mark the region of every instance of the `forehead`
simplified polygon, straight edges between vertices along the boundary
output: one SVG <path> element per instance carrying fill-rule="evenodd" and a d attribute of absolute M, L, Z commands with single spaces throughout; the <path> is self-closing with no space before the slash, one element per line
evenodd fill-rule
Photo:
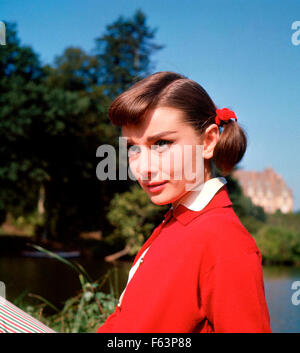
<path fill-rule="evenodd" d="M 184 113 L 180 110 L 175 108 L 167 107 L 160 107 L 149 111 L 143 118 L 140 124 L 134 125 L 122 126 L 122 136 L 135 141 L 139 139 L 145 139 L 150 136 L 167 131 L 181 131 L 186 125 L 183 120 Z"/>

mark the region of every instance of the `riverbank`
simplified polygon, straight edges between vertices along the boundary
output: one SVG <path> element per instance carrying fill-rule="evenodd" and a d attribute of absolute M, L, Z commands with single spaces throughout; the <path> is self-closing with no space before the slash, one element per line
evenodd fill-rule
<path fill-rule="evenodd" d="M 63 257 L 98 258 L 103 259 L 107 256 L 109 256 L 123 250 L 125 245 L 123 241 L 116 241 L 113 245 L 102 239 L 95 239 L 91 238 L 81 239 L 80 238 L 68 243 L 55 240 L 38 238 L 34 236 L 8 234 L 10 235 L 0 234 L 0 256 L 12 255 L 16 256 L 37 257 L 48 257 L 45 254 L 37 252 L 32 246 L 37 245 L 56 253 Z M 121 261 L 130 261 L 134 257 L 127 255 L 123 255 Z"/>

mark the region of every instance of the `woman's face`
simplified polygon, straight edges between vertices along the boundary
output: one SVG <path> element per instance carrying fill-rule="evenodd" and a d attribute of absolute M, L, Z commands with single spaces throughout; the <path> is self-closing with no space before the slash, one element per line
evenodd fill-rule
<path fill-rule="evenodd" d="M 141 186 L 146 192 L 153 203 L 160 205 L 176 202 L 189 192 L 192 188 L 203 183 L 204 179 L 203 157 L 202 153 L 201 136 L 188 124 L 183 120 L 184 114 L 181 110 L 169 107 L 158 107 L 148 112 L 142 121 L 139 125 L 130 125 L 122 127 L 122 137 L 127 138 L 128 158 L 129 166 L 132 173 Z M 157 184 L 158 186 L 151 186 L 151 184 Z"/>

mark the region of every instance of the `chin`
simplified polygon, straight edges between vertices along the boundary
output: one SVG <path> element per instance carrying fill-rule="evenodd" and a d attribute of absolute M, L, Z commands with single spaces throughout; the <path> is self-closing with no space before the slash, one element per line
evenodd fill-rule
<path fill-rule="evenodd" d="M 150 195 L 148 194 L 149 197 L 152 202 L 157 205 L 166 205 L 172 203 L 178 199 L 178 197 L 171 196 L 157 195 Z"/>
<path fill-rule="evenodd" d="M 148 195 L 152 203 L 156 204 L 157 205 L 165 205 L 171 203 L 171 200 L 169 199 L 164 198 L 166 197 L 160 197 L 160 195 L 154 196 L 152 196 Z"/>

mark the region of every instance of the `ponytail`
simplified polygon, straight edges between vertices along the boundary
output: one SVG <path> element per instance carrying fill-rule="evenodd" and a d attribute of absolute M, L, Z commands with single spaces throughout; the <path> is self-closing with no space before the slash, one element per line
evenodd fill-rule
<path fill-rule="evenodd" d="M 245 153 L 247 146 L 247 139 L 245 131 L 242 128 L 237 122 L 232 120 L 228 120 L 222 127 L 223 131 L 221 132 L 220 137 L 214 149 L 213 160 L 217 168 L 219 169 L 223 176 L 229 175 L 232 171 L 237 163 L 241 160 Z"/>

